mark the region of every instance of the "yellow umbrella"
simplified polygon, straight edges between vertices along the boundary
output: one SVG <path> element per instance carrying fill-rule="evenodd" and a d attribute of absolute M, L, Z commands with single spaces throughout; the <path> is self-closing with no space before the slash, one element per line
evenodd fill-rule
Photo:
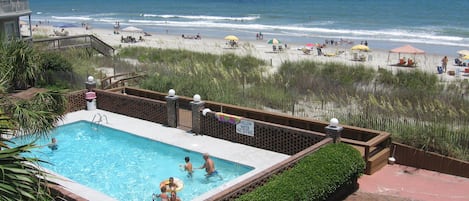
<path fill-rule="evenodd" d="M 461 50 L 457 52 L 458 54 L 466 56 L 467 55 L 469 55 L 469 50 Z"/>
<path fill-rule="evenodd" d="M 238 39 L 239 38 L 233 35 L 229 35 L 224 38 L 226 40 L 230 40 L 231 42 L 231 40 L 236 41 L 240 40 Z"/>
<path fill-rule="evenodd" d="M 356 45 L 351 48 L 353 50 L 365 51 L 369 51 L 370 50 L 368 46 L 364 45 Z"/>

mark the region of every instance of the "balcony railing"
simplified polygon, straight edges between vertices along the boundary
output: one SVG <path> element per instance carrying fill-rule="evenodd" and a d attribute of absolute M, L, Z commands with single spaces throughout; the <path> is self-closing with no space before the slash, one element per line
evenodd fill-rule
<path fill-rule="evenodd" d="M 4 15 L 10 13 L 15 13 L 30 12 L 29 4 L 29 0 L 0 0 L 0 15 Z"/>

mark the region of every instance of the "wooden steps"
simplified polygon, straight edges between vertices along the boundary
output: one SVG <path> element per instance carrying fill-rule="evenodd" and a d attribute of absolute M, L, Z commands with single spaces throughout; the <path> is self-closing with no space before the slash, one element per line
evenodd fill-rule
<path fill-rule="evenodd" d="M 375 156 L 370 157 L 368 161 L 366 161 L 366 169 L 365 174 L 371 175 L 386 165 L 388 161 L 387 161 L 390 155 L 390 148 L 386 148 L 374 155 Z M 365 148 L 361 146 L 354 145 L 350 145 L 352 146 L 359 151 L 362 157 L 364 157 Z M 377 147 L 371 147 L 369 152 L 373 152 L 376 148 Z"/>
<path fill-rule="evenodd" d="M 388 163 L 388 159 L 390 155 L 390 148 L 385 148 L 373 156 L 367 161 L 366 166 L 366 170 L 365 174 L 371 175 L 382 168 L 383 167 Z"/>

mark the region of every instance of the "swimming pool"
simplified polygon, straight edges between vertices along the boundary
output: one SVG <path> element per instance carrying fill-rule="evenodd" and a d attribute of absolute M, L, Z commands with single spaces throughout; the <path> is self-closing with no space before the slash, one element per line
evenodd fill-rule
<path fill-rule="evenodd" d="M 184 189 L 177 193 L 184 200 L 191 200 L 240 176 L 252 170 L 252 167 L 213 157 L 216 167 L 223 179 L 216 177 L 206 180 L 204 170 L 196 170 L 192 178 L 188 178 L 186 173 L 178 166 L 184 163 L 184 157 L 189 156 L 195 168 L 203 164 L 202 154 L 163 143 L 151 140 L 101 125 L 97 125 L 86 121 L 80 121 L 57 127 L 50 136 L 57 138 L 59 146 L 57 151 L 52 151 L 46 146 L 35 152 L 36 156 L 52 163 L 52 165 L 43 164 L 45 167 L 77 182 L 104 193 L 119 200 L 151 200 L 151 194 L 159 192 L 159 183 L 170 176 L 180 178 L 184 183 Z M 37 142 L 37 144 L 45 144 L 49 142 L 45 139 Z"/>

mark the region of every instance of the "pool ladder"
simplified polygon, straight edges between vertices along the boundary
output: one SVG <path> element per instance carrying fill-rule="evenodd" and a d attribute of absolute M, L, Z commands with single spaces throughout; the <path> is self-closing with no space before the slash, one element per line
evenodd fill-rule
<path fill-rule="evenodd" d="M 95 114 L 92 120 L 92 123 L 94 123 L 98 125 L 102 123 L 100 122 L 103 122 L 103 117 L 105 120 L 107 125 L 108 124 L 109 124 L 107 116 L 104 114 L 96 113 L 98 114 Z"/>

